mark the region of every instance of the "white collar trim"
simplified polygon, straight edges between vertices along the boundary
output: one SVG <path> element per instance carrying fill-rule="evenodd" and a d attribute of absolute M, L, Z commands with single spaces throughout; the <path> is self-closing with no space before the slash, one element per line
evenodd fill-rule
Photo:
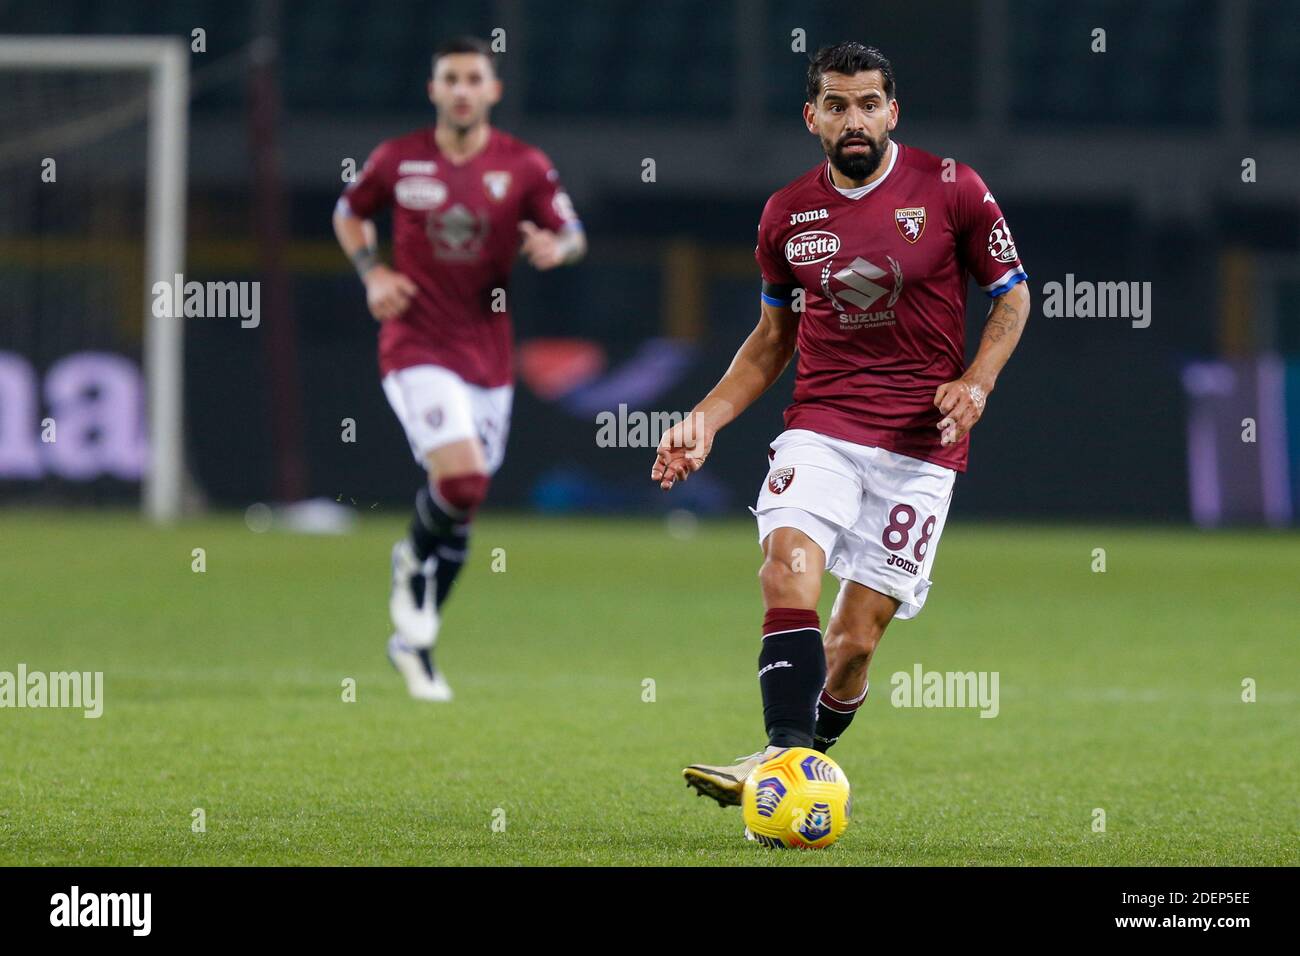
<path fill-rule="evenodd" d="M 826 173 L 829 184 L 839 193 L 847 198 L 854 200 L 859 200 L 881 185 L 889 176 L 895 164 L 899 150 L 898 146 L 891 138 L 890 145 L 890 154 L 884 174 L 874 181 L 863 186 L 850 188 L 843 188 L 836 186 L 832 177 L 829 159 L 826 166 Z"/>

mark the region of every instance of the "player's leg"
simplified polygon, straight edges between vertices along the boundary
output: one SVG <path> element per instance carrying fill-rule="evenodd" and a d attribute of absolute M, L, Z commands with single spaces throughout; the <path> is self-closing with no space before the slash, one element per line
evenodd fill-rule
<path fill-rule="evenodd" d="M 787 746 L 813 746 L 817 700 L 824 687 L 826 661 L 817 609 L 823 573 L 842 533 L 855 522 L 861 501 L 861 486 L 851 462 L 825 444 L 823 437 L 803 430 L 791 430 L 774 441 L 769 472 L 755 510 L 764 557 L 760 573 L 765 609 L 759 670 L 768 746 L 731 765 L 692 765 L 683 770 L 688 784 L 723 805 L 740 804 L 744 781 L 765 758 Z"/>
<path fill-rule="evenodd" d="M 422 562 L 433 559 L 434 563 L 432 604 L 435 609 L 440 609 L 463 566 L 467 555 L 470 523 L 480 504 L 485 499 L 490 479 L 486 454 L 477 437 L 453 442 L 430 451 L 425 455 L 428 479 L 417 494 L 416 509 L 410 531 L 414 554 Z"/>
<path fill-rule="evenodd" d="M 438 579 L 455 579 L 445 565 L 453 565 L 457 573 L 464 562 L 468 522 L 480 486 L 485 490 L 487 479 L 481 468 L 483 454 L 476 439 L 463 439 L 426 453 L 427 479 L 416 494 L 415 512 L 406 536 L 395 545 L 393 555 L 394 579 L 389 609 L 397 630 L 388 643 L 388 657 L 407 682 L 412 697 L 432 701 L 451 701 L 453 694 L 445 677 L 434 663 L 433 652 L 440 626 L 440 597 L 446 594 Z"/>
<path fill-rule="evenodd" d="M 488 459 L 476 435 L 470 387 L 449 370 L 434 366 L 417 366 L 388 374 L 383 383 L 386 394 L 404 429 L 416 459 L 425 468 L 426 478 L 416 495 L 415 512 L 406 535 L 394 545 L 392 556 L 393 582 L 389 605 L 395 632 L 388 645 L 389 656 L 415 698 L 427 700 L 450 700 L 451 690 L 433 665 L 431 650 L 437 638 L 439 622 L 435 565 L 438 550 L 455 541 L 487 490 Z"/>
<path fill-rule="evenodd" d="M 868 669 L 884 630 L 895 617 L 903 621 L 919 615 L 930 589 L 933 566 L 951 500 L 955 476 L 954 470 L 880 449 L 853 446 L 845 451 L 860 460 L 863 492 L 862 507 L 851 532 L 843 536 L 832 571 L 843 582 L 826 632 L 827 684 L 819 700 L 816 732 L 817 749 L 826 751 L 844 733 L 868 695 Z"/>
<path fill-rule="evenodd" d="M 762 540 L 764 559 L 759 572 L 765 610 L 758 673 L 768 745 L 730 765 L 693 764 L 682 771 L 688 785 L 723 806 L 740 804 L 745 780 L 764 760 L 790 746 L 812 747 L 818 696 L 825 682 L 825 658 L 817 608 L 825 562 L 825 549 L 799 527 L 782 525 L 774 528 Z"/>
<path fill-rule="evenodd" d="M 502 464 L 508 434 L 513 392 L 510 386 L 486 388 L 467 385 L 475 437 L 435 449 L 427 455 L 430 507 L 417 510 L 417 517 L 433 517 L 434 599 L 434 608 L 442 608 L 467 559 L 473 518 L 486 496 L 491 477 Z"/>
<path fill-rule="evenodd" d="M 468 557 L 473 517 L 487 495 L 490 479 L 503 462 L 514 390 L 509 386 L 486 388 L 466 384 L 459 391 L 467 395 L 474 436 L 435 447 L 425 454 L 428 480 L 417 496 L 416 511 L 411 528 L 412 552 L 424 568 L 432 566 L 431 578 L 426 587 L 431 589 L 425 603 L 430 606 L 436 629 L 440 624 L 442 608 Z M 434 665 L 432 645 L 415 649 L 432 683 L 427 690 L 432 699 L 451 699 L 451 690 L 441 670 Z"/>
<path fill-rule="evenodd" d="M 826 629 L 825 648 L 827 675 L 825 686 L 818 699 L 814 748 L 826 752 L 849 726 L 868 693 L 870 661 L 887 626 L 899 607 L 899 600 L 847 579 L 842 584 Z"/>
<path fill-rule="evenodd" d="M 470 519 L 486 491 L 487 479 L 484 453 L 476 438 L 467 438 L 445 445 L 426 453 L 427 480 L 416 494 L 415 512 L 407 536 L 394 548 L 394 599 L 389 602 L 398 631 L 389 641 L 389 658 L 406 680 L 412 696 L 425 700 L 451 701 L 452 689 L 440 669 L 434 664 L 433 651 L 440 626 L 442 601 L 465 560 Z"/>
<path fill-rule="evenodd" d="M 825 682 L 825 655 L 817 610 L 826 551 L 805 532 L 796 527 L 782 526 L 772 531 L 764 540 L 764 561 L 759 571 L 765 610 L 758 674 L 764 707 L 764 721 L 769 747 L 812 746 L 817 700 Z"/>

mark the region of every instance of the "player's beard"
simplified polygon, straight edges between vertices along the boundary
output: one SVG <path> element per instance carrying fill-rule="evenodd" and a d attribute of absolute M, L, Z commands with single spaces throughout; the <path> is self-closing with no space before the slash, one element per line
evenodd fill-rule
<path fill-rule="evenodd" d="M 452 109 L 438 112 L 439 122 L 445 121 L 458 138 L 465 138 L 486 122 L 487 116 L 487 110 L 472 109 L 466 117 L 462 118 L 455 117 Z"/>
<path fill-rule="evenodd" d="M 834 167 L 847 178 L 854 181 L 862 181 L 871 176 L 880 166 L 888 144 L 888 133 L 883 134 L 879 140 L 873 140 L 864 132 L 854 132 L 843 135 L 833 147 L 826 149 L 827 156 Z M 868 151 L 860 154 L 845 154 L 844 149 L 845 145 L 862 143 L 868 147 Z"/>

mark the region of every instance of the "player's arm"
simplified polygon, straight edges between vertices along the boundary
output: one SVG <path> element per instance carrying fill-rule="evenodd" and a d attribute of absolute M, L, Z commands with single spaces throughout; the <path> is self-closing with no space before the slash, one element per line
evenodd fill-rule
<path fill-rule="evenodd" d="M 1017 345 L 1030 312 L 1031 299 L 1027 282 L 1021 281 L 993 299 L 975 359 L 960 379 L 940 385 L 933 402 L 943 416 L 937 427 L 941 432 L 941 442 L 945 445 L 953 444 L 967 434 L 982 415 L 987 397 L 994 389 L 998 377 Z"/>
<path fill-rule="evenodd" d="M 586 254 L 587 244 L 583 228 L 576 222 L 565 223 L 559 230 L 544 229 L 530 221 L 521 221 L 519 227 L 523 241 L 521 251 L 533 267 L 543 271 L 580 261 Z"/>
<path fill-rule="evenodd" d="M 538 149 L 529 153 L 533 176 L 532 184 L 525 197 L 519 229 L 522 241 L 520 251 L 533 267 L 542 271 L 576 263 L 586 255 L 587 243 L 584 230 L 570 197 L 561 184 L 558 173 L 549 159 Z"/>
<path fill-rule="evenodd" d="M 415 283 L 406 276 L 387 267 L 379 258 L 377 232 L 373 221 L 354 215 L 346 199 L 342 199 L 336 207 L 333 217 L 334 231 L 340 246 L 353 265 L 366 288 L 368 308 L 375 319 L 381 321 L 391 318 L 404 312 L 417 290 Z"/>
<path fill-rule="evenodd" d="M 798 318 L 790 305 L 763 301 L 759 323 L 741 346 L 721 380 L 692 411 L 686 419 L 665 433 L 659 445 L 650 477 L 668 491 L 678 479 L 684 480 L 704 463 L 717 432 L 736 418 L 777 380 L 790 362 L 796 348 Z"/>

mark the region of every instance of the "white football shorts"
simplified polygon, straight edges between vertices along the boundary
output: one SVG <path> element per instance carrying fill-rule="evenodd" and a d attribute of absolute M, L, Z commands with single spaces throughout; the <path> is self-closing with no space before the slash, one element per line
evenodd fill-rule
<path fill-rule="evenodd" d="M 490 474 L 494 474 L 503 462 L 509 427 L 513 393 L 512 385 L 487 388 L 466 383 L 459 375 L 441 366 L 419 365 L 391 372 L 382 379 L 384 392 L 403 428 L 417 463 L 426 468 L 426 456 L 430 451 L 459 440 L 476 437 L 482 445 Z"/>
<path fill-rule="evenodd" d="M 805 533 L 826 552 L 826 569 L 843 582 L 852 581 L 895 598 L 901 603 L 895 617 L 910 620 L 920 612 L 931 584 L 930 574 L 950 504 L 956 474 L 955 470 L 876 447 L 860 445 L 803 429 L 794 429 L 783 432 L 771 445 L 770 466 L 755 508 L 761 544 L 776 527 L 793 527 Z"/>

